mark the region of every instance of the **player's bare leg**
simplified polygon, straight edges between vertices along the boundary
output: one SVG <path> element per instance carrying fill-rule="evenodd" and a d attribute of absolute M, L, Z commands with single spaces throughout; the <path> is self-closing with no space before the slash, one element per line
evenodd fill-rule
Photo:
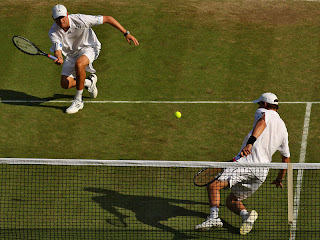
<path fill-rule="evenodd" d="M 220 190 L 225 188 L 228 187 L 228 182 L 226 181 L 220 181 L 218 180 L 214 182 L 213 183 L 208 185 L 207 188 L 208 195 L 209 199 L 209 203 L 210 207 L 220 207 Z"/>
<path fill-rule="evenodd" d="M 241 216 L 243 220 L 242 226 L 240 228 L 240 234 L 243 235 L 244 235 L 250 232 L 252 229 L 255 221 L 258 217 L 257 211 L 253 210 L 249 212 L 246 209 L 246 208 L 242 202 L 238 200 L 236 196 L 232 193 L 227 197 L 227 206 L 229 210 Z"/>
<path fill-rule="evenodd" d="M 232 193 L 230 193 L 227 198 L 227 201 L 226 199 L 228 209 L 238 215 L 240 215 L 240 213 L 241 211 L 246 209 L 246 208 L 242 202 L 240 201 L 238 201 L 237 197 Z"/>
<path fill-rule="evenodd" d="M 76 82 L 75 78 L 66 76 L 64 74 L 63 76 L 62 74 L 60 83 L 62 88 L 67 89 L 72 88 L 76 86 Z"/>
<path fill-rule="evenodd" d="M 210 210 L 210 214 L 204 222 L 195 226 L 196 231 L 197 230 L 207 230 L 211 228 L 212 227 L 221 227 L 224 225 L 223 224 L 221 220 L 218 216 L 219 209 L 220 205 L 220 190 L 225 188 L 229 185 L 227 181 L 215 181 L 207 186 L 207 190 L 209 199 Z"/>
<path fill-rule="evenodd" d="M 87 56 L 83 55 L 77 59 L 75 66 L 76 74 L 76 87 L 77 91 L 74 99 L 71 105 L 66 111 L 66 113 L 71 114 L 76 113 L 84 107 L 84 105 L 82 99 L 82 95 L 85 84 L 86 74 L 85 68 L 89 65 L 89 60 Z"/>
<path fill-rule="evenodd" d="M 76 62 L 75 68 L 76 70 L 76 86 L 77 90 L 83 90 L 84 88 L 86 76 L 86 72 L 85 69 L 89 64 L 89 59 L 87 56 L 83 55 L 81 57 L 80 56 Z"/>
<path fill-rule="evenodd" d="M 85 79 L 85 86 L 90 94 L 91 98 L 96 98 L 98 94 L 98 90 L 96 86 L 96 84 L 98 79 L 96 75 L 94 74 L 92 74 Z M 60 83 L 62 88 L 66 89 L 70 89 L 71 88 L 76 87 L 76 79 L 72 77 L 68 77 L 62 74 Z"/>

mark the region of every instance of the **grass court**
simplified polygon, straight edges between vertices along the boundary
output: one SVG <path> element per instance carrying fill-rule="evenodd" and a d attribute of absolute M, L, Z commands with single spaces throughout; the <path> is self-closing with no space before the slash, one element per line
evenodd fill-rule
<path fill-rule="evenodd" d="M 130 46 L 119 31 L 106 24 L 93 28 L 103 46 L 99 57 L 93 64 L 97 71 L 99 95 L 97 99 L 91 100 L 87 91 L 84 95 L 85 107 L 78 113 L 70 116 L 64 113 L 75 93 L 75 89 L 64 90 L 59 86 L 61 68 L 44 57 L 26 55 L 17 50 L 10 39 L 16 35 L 28 38 L 41 49 L 48 52 L 51 44 L 47 33 L 53 23 L 50 10 L 57 2 L 52 1 L 18 0 L 6 1 L 0 0 L 0 45 L 1 70 L 0 105 L 0 153 L 2 158 L 102 159 L 116 159 L 210 161 L 224 161 L 234 156 L 239 150 L 243 138 L 251 129 L 257 105 L 250 103 L 264 92 L 273 92 L 278 96 L 280 103 L 279 114 L 286 123 L 288 129 L 292 162 L 297 163 L 300 159 L 307 104 L 311 104 L 310 122 L 306 141 L 305 162 L 310 163 L 318 162 L 320 138 L 319 55 L 319 32 L 320 1 L 298 1 L 164 0 L 99 0 L 92 2 L 82 0 L 62 2 L 70 13 L 113 16 L 138 39 L 140 46 Z M 237 239 L 242 237 L 228 229 L 216 230 L 204 233 L 194 233 L 192 227 L 204 219 L 208 210 L 206 194 L 203 189 L 195 188 L 191 181 L 194 172 L 187 172 L 184 179 L 175 179 L 178 169 L 169 170 L 166 177 L 158 175 L 160 180 L 153 181 L 151 176 L 134 168 L 123 177 L 113 169 L 112 178 L 108 179 L 106 172 L 96 167 L 83 167 L 7 166 L 3 165 L 0 179 L 2 188 L 0 205 L 7 206 L 2 210 L 0 230 L 7 238 L 18 239 L 44 239 L 50 237 L 57 239 L 102 239 L 114 229 L 114 239 L 120 238 L 124 232 L 130 237 L 135 227 L 142 231 L 135 238 L 150 238 L 147 231 L 156 232 L 153 239 L 182 239 L 187 236 L 196 239 Z M 272 209 L 273 195 L 283 196 L 278 205 L 286 207 L 286 191 L 280 193 L 268 186 L 267 181 L 259 192 L 269 191 L 260 207 L 252 198 L 247 200 L 248 208 L 255 207 L 265 213 L 267 219 L 278 224 L 281 228 L 266 227 L 262 219 L 245 239 L 267 238 L 271 232 L 278 231 L 281 239 L 288 239 L 288 229 L 285 212 L 279 217 L 266 209 Z M 141 195 L 156 203 L 148 205 L 163 213 L 171 205 L 164 200 L 171 198 L 178 213 L 157 225 L 141 213 L 142 209 L 136 202 L 142 201 Z M 116 210 L 110 210 L 110 206 L 103 205 L 109 195 L 112 203 L 119 198 L 135 202 L 133 208 L 125 205 L 112 205 Z M 231 226 L 236 228 L 239 224 L 226 209 L 221 208 Z M 133 178 L 137 186 L 150 182 L 147 188 L 126 189 Z M 118 214 L 128 216 L 125 220 L 115 223 L 111 221 Z M 174 111 L 182 112 L 181 120 L 174 117 Z M 301 199 L 305 201 L 310 192 L 302 192 Z M 275 153 L 273 162 L 280 162 L 280 155 Z M 181 186 L 187 190 L 180 196 Z M 153 187 L 164 191 L 152 192 Z M 68 230 L 67 234 L 61 229 L 63 225 Z M 276 172 L 268 177 L 269 183 Z M 191 212 L 194 216 L 182 216 Z"/>

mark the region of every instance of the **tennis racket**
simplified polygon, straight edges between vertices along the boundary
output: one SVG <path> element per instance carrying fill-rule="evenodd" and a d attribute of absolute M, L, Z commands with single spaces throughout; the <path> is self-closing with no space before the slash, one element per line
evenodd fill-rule
<path fill-rule="evenodd" d="M 41 50 L 30 41 L 27 39 L 23 37 L 19 36 L 14 36 L 12 39 L 13 43 L 18 49 L 24 53 L 31 55 L 40 55 L 45 56 L 53 60 L 54 60 L 58 59 L 56 57 L 46 53 Z"/>
<path fill-rule="evenodd" d="M 225 169 L 217 168 L 206 168 L 204 169 L 203 169 L 196 174 L 194 178 L 194 183 L 195 185 L 200 187 L 205 186 L 217 180 L 222 174 L 224 170 Z"/>
<path fill-rule="evenodd" d="M 200 187 L 205 186 L 212 183 L 218 179 L 221 176 L 225 169 L 217 168 L 207 168 L 203 169 L 196 174 L 193 180 L 195 185 Z M 236 157 L 229 161 L 227 162 L 234 162 L 238 160 L 242 156 L 236 156 Z"/>

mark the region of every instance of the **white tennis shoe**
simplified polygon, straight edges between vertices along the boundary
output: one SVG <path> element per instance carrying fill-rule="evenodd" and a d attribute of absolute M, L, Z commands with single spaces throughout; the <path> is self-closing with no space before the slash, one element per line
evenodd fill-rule
<path fill-rule="evenodd" d="M 98 80 L 97 76 L 95 74 L 91 74 L 87 79 L 91 81 L 92 83 L 90 87 L 88 87 L 88 92 L 90 93 L 90 97 L 92 98 L 96 98 L 98 94 L 98 90 L 96 84 Z"/>
<path fill-rule="evenodd" d="M 195 230 L 208 230 L 212 227 L 220 227 L 220 229 L 223 225 L 223 224 L 220 218 L 213 218 L 209 216 L 208 216 L 206 221 L 205 221 L 202 223 L 195 226 Z"/>
<path fill-rule="evenodd" d="M 247 219 L 243 221 L 242 226 L 240 228 L 240 233 L 241 235 L 245 235 L 249 233 L 252 230 L 254 223 L 258 217 L 258 213 L 254 210 L 252 210 L 248 215 Z"/>
<path fill-rule="evenodd" d="M 71 106 L 70 107 L 66 109 L 66 113 L 68 114 L 72 114 L 76 113 L 80 110 L 83 109 L 84 105 L 83 101 L 77 100 L 79 99 L 74 99 L 72 102 Z"/>

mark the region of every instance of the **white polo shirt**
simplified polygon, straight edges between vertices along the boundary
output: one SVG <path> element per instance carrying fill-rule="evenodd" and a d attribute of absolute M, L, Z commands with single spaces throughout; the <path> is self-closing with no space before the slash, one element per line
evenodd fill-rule
<path fill-rule="evenodd" d="M 258 108 L 255 113 L 255 115 L 253 127 L 254 128 L 259 119 L 260 119 L 267 110 L 268 109 L 262 108 Z"/>
<path fill-rule="evenodd" d="M 255 126 L 258 121 L 263 115 L 267 110 L 264 108 L 258 108 L 255 113 L 254 119 L 253 128 L 244 139 L 242 143 L 241 149 L 240 150 L 238 154 L 236 155 L 240 155 L 241 152 L 244 147 L 245 147 L 247 142 L 249 138 L 252 134 L 252 132 Z"/>
<path fill-rule="evenodd" d="M 270 110 L 266 110 L 264 114 L 265 116 L 266 127 L 262 133 L 257 139 L 252 148 L 252 154 L 245 157 L 240 158 L 238 161 L 239 163 L 243 162 L 252 163 L 270 163 L 272 160 L 272 155 L 278 150 L 282 155 L 286 157 L 290 157 L 288 134 L 286 126 L 284 122 L 276 111 Z M 254 170 L 255 175 L 262 181 L 264 181 L 268 173 L 268 169 L 260 169 L 263 171 Z"/>
<path fill-rule="evenodd" d="M 51 51 L 61 50 L 64 56 L 75 54 L 80 50 L 85 47 L 101 48 L 101 44 L 97 38 L 96 34 L 94 32 L 91 28 L 92 27 L 103 24 L 103 16 L 96 16 L 80 14 L 72 14 L 68 15 L 70 27 L 66 33 L 61 27 L 59 27 L 55 22 L 52 26 L 49 31 L 49 37 L 52 43 Z"/>

